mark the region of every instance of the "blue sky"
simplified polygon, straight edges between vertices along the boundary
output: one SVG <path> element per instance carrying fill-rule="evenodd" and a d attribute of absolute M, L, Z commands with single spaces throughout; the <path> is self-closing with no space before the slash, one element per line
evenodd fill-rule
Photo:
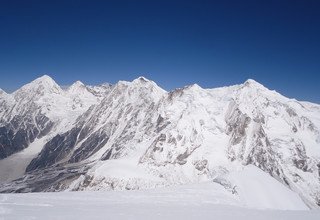
<path fill-rule="evenodd" d="M 115 83 L 119 80 L 131 80 L 142 75 L 157 82 L 163 88 L 169 90 L 189 84 L 196 83 L 205 88 L 210 88 L 241 83 L 251 78 L 289 97 L 320 103 L 320 2 L 315 0 L 299 1 L 295 0 L 285 1 L 279 0 L 261 1 L 257 0 L 247 1 L 187 1 L 162 0 L 158 1 L 94 1 L 70 0 L 58 1 L 27 1 L 1 0 L 0 15 L 0 88 L 11 91 L 44 74 L 48 74 L 60 84 L 67 85 L 79 79 L 87 84 L 97 84 L 105 82 Z"/>

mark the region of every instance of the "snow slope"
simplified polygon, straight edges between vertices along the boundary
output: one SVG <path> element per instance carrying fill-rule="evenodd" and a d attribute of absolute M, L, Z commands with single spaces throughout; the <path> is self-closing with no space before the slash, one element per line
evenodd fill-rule
<path fill-rule="evenodd" d="M 243 220 L 258 219 L 288 219 L 292 220 L 297 219 L 320 219 L 320 212 L 315 210 L 311 211 L 306 209 L 302 201 L 295 200 L 295 206 L 301 210 L 254 209 L 250 207 L 244 207 L 233 197 L 224 191 L 220 185 L 213 183 L 202 183 L 202 184 L 179 186 L 149 190 L 129 191 L 89 192 L 36 193 L 30 194 L 0 194 L 0 219 L 12 220 L 17 219 L 75 219 L 79 220 L 84 219 L 147 219 L 204 219 L 228 219 L 232 220 L 237 219 Z M 272 208 L 279 208 L 276 203 Z M 285 208 L 285 206 L 281 206 L 280 209 Z M 282 205 L 285 205 L 284 200 Z"/>
<path fill-rule="evenodd" d="M 250 165 L 244 167 L 243 170 L 235 171 L 229 174 L 227 179 L 232 182 L 235 186 L 235 190 L 239 196 L 241 201 L 249 207 L 254 208 L 278 209 L 282 209 L 284 210 L 288 209 L 293 210 L 302 209 L 306 209 L 307 207 L 302 201 L 298 194 L 292 192 L 290 189 L 283 185 L 273 178 L 272 178 L 266 173 L 254 166 Z"/>

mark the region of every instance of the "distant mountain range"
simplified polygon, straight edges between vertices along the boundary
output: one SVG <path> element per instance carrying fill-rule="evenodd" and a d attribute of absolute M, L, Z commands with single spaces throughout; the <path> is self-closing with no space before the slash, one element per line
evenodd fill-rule
<path fill-rule="evenodd" d="M 122 190 L 140 189 L 190 183 L 211 182 L 221 185 L 226 192 L 236 196 L 241 194 L 236 178 L 231 174 L 253 166 L 268 174 L 268 178 L 274 178 L 281 187 L 286 187 L 299 195 L 308 207 L 314 208 L 320 205 L 320 105 L 287 98 L 250 79 L 239 85 L 205 90 L 196 84 L 166 92 L 154 82 L 143 77 L 139 77 L 131 82 L 121 81 L 114 85 L 87 86 L 78 81 L 66 89 L 62 89 L 50 77 L 45 75 L 22 87 L 10 95 L 0 89 L 0 192 L 32 192 L 94 190 Z"/>

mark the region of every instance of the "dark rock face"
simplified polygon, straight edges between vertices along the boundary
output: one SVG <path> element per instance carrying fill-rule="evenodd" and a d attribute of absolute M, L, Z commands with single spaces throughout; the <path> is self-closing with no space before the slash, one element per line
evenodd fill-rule
<path fill-rule="evenodd" d="M 109 160 L 111 158 L 113 149 L 112 148 L 108 150 L 103 154 L 103 156 L 101 158 L 102 161 Z"/>
<path fill-rule="evenodd" d="M 225 120 L 227 124 L 226 130 L 226 134 L 227 134 L 231 137 L 230 140 L 230 145 L 228 149 L 228 156 L 231 161 L 236 160 L 237 156 L 234 151 L 233 146 L 241 143 L 243 147 L 244 143 L 245 145 L 246 135 L 247 137 L 246 129 L 251 121 L 251 118 L 241 112 L 238 108 L 238 107 L 234 101 L 233 101 L 231 102 L 230 102 L 228 111 Z M 240 158 L 243 159 L 244 147 L 241 148 L 243 149 L 240 153 Z"/>
<path fill-rule="evenodd" d="M 298 142 L 294 140 L 291 141 L 294 143 L 295 143 L 294 156 L 292 160 L 294 166 L 301 170 L 305 172 L 311 172 L 310 168 L 308 166 L 308 161 L 309 159 L 307 155 L 306 156 L 306 152 L 304 144 L 302 142 Z"/>
<path fill-rule="evenodd" d="M 258 128 L 253 135 L 253 146 L 247 158 L 244 159 L 245 164 L 252 164 L 267 172 L 272 176 L 277 177 L 281 175 L 282 176 L 283 176 L 283 172 L 282 172 L 280 164 L 278 164 L 277 156 L 276 152 L 274 152 L 266 135 L 261 125 L 259 123 L 257 126 Z"/>
<path fill-rule="evenodd" d="M 46 144 L 45 145 L 43 149 L 40 153 L 37 158 L 33 159 L 26 169 L 27 172 L 41 168 L 44 168 L 54 164 L 55 163 L 65 158 L 72 150 L 75 146 L 80 129 L 78 128 L 73 128 L 73 129 L 63 134 L 59 134 L 52 139 Z"/>
<path fill-rule="evenodd" d="M 81 161 L 88 158 L 98 151 L 99 150 L 107 143 L 109 139 L 102 129 L 100 129 L 100 130 L 96 132 L 84 141 L 79 148 L 76 149 L 73 154 L 69 161 L 70 162 L 72 163 Z"/>
<path fill-rule="evenodd" d="M 19 179 L 7 184 L 0 185 L 0 193 L 17 193 L 40 192 L 48 192 L 61 191 L 67 189 L 70 183 L 70 182 L 74 180 L 80 176 L 85 174 L 92 165 L 90 164 L 83 164 L 79 165 L 75 164 L 76 165 L 69 165 L 68 167 L 58 166 L 52 166 L 45 169 L 41 169 L 29 172 L 23 178 Z"/>
<path fill-rule="evenodd" d="M 16 116 L 8 123 L 4 126 L 0 127 L 0 159 L 10 156 L 12 154 L 22 150 L 27 147 L 37 138 L 40 138 L 44 136 L 49 133 L 52 128 L 54 124 L 44 115 L 40 114 L 37 114 L 34 122 L 31 115 L 20 116 Z"/>
<path fill-rule="evenodd" d="M 226 116 L 226 120 L 227 124 L 226 133 L 231 136 L 230 144 L 232 145 L 236 145 L 240 143 L 244 138 L 246 135 L 246 129 L 251 120 L 251 118 L 241 112 L 238 108 L 236 104 L 232 101 L 229 106 L 229 111 L 227 115 Z"/>
<path fill-rule="evenodd" d="M 156 127 L 156 132 L 159 133 L 163 130 L 169 125 L 170 125 L 171 122 L 167 120 L 160 115 L 159 116 L 157 120 Z"/>

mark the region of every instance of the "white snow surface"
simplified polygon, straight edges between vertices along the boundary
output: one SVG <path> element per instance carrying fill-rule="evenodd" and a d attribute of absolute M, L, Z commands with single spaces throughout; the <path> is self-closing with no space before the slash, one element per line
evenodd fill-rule
<path fill-rule="evenodd" d="M 227 179 L 231 181 L 234 185 L 236 190 L 239 195 L 241 201 L 248 207 L 255 208 L 278 209 L 287 210 L 308 209 L 301 199 L 298 194 L 294 193 L 288 188 L 281 184 L 276 180 L 266 173 L 254 166 L 249 165 L 238 171 L 234 171 L 228 175 Z"/>
<path fill-rule="evenodd" d="M 47 193 L 17 194 L 0 194 L 0 219 L 9 220 L 28 219 L 75 219 L 79 220 L 86 219 L 115 219 L 119 220 L 136 219 L 142 220 L 157 219 L 161 220 L 166 219 L 170 220 L 183 219 L 221 219 L 232 220 L 237 219 L 242 220 L 259 219 L 272 220 L 281 219 L 288 219 L 292 220 L 299 219 L 320 219 L 320 210 L 304 210 L 303 204 L 295 199 L 296 205 L 300 210 L 289 210 L 257 209 L 241 206 L 238 201 L 230 195 L 226 195 L 221 186 L 214 183 L 202 183 L 200 184 L 179 186 L 149 190 L 127 191 L 89 192 L 69 192 Z M 274 208 L 278 208 L 275 203 Z"/>

